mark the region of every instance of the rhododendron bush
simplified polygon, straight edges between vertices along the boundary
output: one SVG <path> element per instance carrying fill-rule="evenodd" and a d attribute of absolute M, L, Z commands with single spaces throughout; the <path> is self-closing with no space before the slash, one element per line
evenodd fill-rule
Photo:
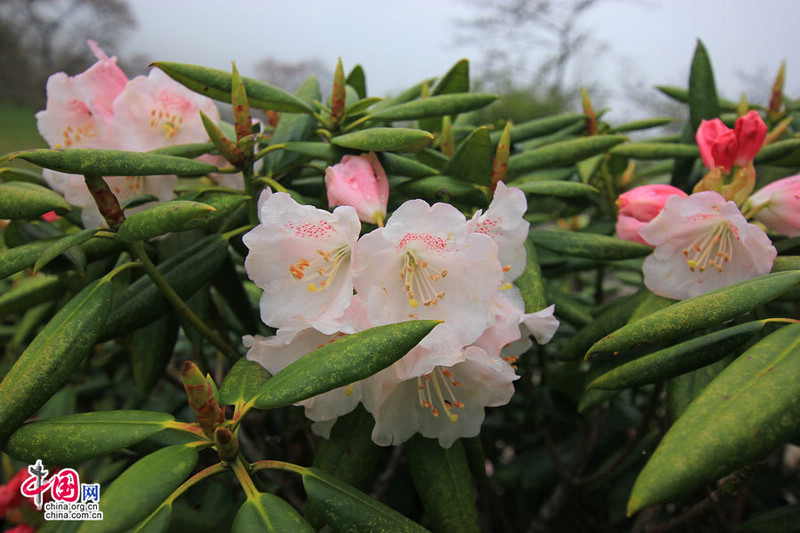
<path fill-rule="evenodd" d="M 781 69 L 769 102 L 730 102 L 717 95 L 707 51 L 698 44 L 687 86 L 660 89 L 689 108 L 682 134 L 661 138 L 648 131 L 672 120 L 650 117 L 622 124 L 605 119 L 585 92 L 581 111 L 520 122 L 479 123 L 474 112 L 492 104 L 499 96 L 471 91 L 467 60 L 388 99 L 368 95 L 364 69 L 337 65 L 332 88 L 311 77 L 293 94 L 232 71 L 157 61 L 146 76 L 130 78 L 91 40 L 97 62 L 83 73 L 53 73 L 47 84 L 47 106 L 35 118 L 48 148 L 7 153 L 0 169 L 0 214 L 4 244 L 0 252 L 0 331 L 6 344 L 0 395 L 0 438 L 3 454 L 2 517 L 22 530 L 62 531 L 572 531 L 765 530 L 797 516 L 800 388 L 800 191 L 800 106 L 784 95 Z M 18 494 L 23 472 L 37 461 L 54 471 L 71 466 L 86 481 L 101 484 L 102 521 L 51 522 Z"/>

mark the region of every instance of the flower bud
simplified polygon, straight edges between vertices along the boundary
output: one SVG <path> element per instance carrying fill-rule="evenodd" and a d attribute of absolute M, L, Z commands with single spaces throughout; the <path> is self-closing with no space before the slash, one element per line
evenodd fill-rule
<path fill-rule="evenodd" d="M 375 154 L 371 152 L 358 156 L 345 155 L 341 162 L 326 169 L 325 177 L 329 206 L 349 205 L 355 208 L 361 221 L 371 223 L 381 224 L 386 215 L 389 190 L 388 181 L 384 170 Z"/>
<path fill-rule="evenodd" d="M 215 429 L 213 436 L 214 440 L 220 459 L 227 462 L 231 462 L 235 460 L 239 452 L 239 446 L 238 439 L 227 427 L 220 426 Z"/>
<path fill-rule="evenodd" d="M 190 405 L 195 414 L 200 425 L 206 435 L 211 436 L 215 428 L 225 421 L 224 412 L 218 404 L 214 390 L 211 385 L 211 378 L 204 377 L 202 373 L 194 363 L 187 360 L 183 365 L 181 376 Z"/>
<path fill-rule="evenodd" d="M 619 214 L 616 226 L 616 233 L 618 238 L 644 244 L 649 244 L 640 236 L 638 229 L 657 216 L 663 208 L 668 198 L 676 195 L 682 198 L 688 197 L 685 192 L 673 186 L 661 184 L 654 184 L 637 187 L 619 196 L 616 203 L 619 209 Z"/>
<path fill-rule="evenodd" d="M 791 237 L 800 236 L 800 174 L 777 180 L 769 184 L 750 196 L 747 212 L 755 210 L 754 218 L 765 226 L 768 230 L 787 235 Z"/>
<path fill-rule="evenodd" d="M 696 134 L 696 139 L 703 162 L 709 170 L 719 167 L 723 167 L 725 172 L 729 172 L 733 166 L 745 166 L 751 163 L 765 141 L 767 130 L 766 125 L 757 112 L 751 111 L 737 119 L 734 130 L 729 129 L 720 119 L 714 119 L 709 121 L 703 120 Z"/>

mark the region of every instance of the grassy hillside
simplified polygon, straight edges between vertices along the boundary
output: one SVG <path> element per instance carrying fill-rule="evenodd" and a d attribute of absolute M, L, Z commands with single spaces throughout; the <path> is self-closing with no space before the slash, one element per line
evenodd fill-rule
<path fill-rule="evenodd" d="M 37 110 L 32 108 L 15 104 L 0 103 L 0 154 L 27 148 L 33 148 L 46 147 L 46 143 L 39 135 L 36 125 L 35 114 Z"/>

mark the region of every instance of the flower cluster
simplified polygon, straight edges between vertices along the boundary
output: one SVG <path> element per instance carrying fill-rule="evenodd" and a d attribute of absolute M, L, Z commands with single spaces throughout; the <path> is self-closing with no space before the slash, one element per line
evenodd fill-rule
<path fill-rule="evenodd" d="M 153 69 L 148 76 L 138 76 L 130 81 L 116 63 L 116 57 L 109 57 L 92 41 L 88 41 L 98 61 L 84 72 L 75 76 L 68 76 L 62 72 L 51 75 L 48 80 L 46 109 L 36 114 L 39 132 L 51 148 L 85 148 L 144 151 L 180 144 L 207 142 L 208 138 L 199 114 L 200 109 L 215 122 L 219 121 L 219 112 L 211 99 L 191 91 L 173 80 L 159 70 Z M 82 208 L 82 222 L 87 228 L 101 226 L 105 224 L 81 176 L 45 170 L 43 176 L 54 190 L 64 195 L 69 203 Z M 177 183 L 177 176 L 120 176 L 104 178 L 120 202 L 135 195 L 150 194 L 163 201 L 174 197 L 173 189 Z"/>
<path fill-rule="evenodd" d="M 444 320 L 421 343 L 392 366 L 367 379 L 301 402 L 318 433 L 325 434 L 337 419 L 361 402 L 376 419 L 372 439 L 380 445 L 399 444 L 418 432 L 448 448 L 457 438 L 477 435 L 487 407 L 508 403 L 517 377 L 512 363 L 528 347 L 520 340 L 525 327 L 542 343 L 549 341 L 558 326 L 552 306 L 536 313 L 527 313 L 520 292 L 511 283 L 524 271 L 526 258 L 523 244 L 530 225 L 522 218 L 528 206 L 523 192 L 500 183 L 488 211 L 476 213 L 469 221 L 452 205 L 411 200 L 398 207 L 383 226 L 360 237 L 359 213 L 347 204 L 328 212 L 295 202 L 288 194 L 264 192 L 259 201 L 259 225 L 243 237 L 249 251 L 244 265 L 251 279 L 262 289 L 261 315 L 264 322 L 278 330 L 274 337 L 244 337 L 249 357 L 275 373 L 312 350 L 339 337 L 376 326 L 416 319 Z"/>
<path fill-rule="evenodd" d="M 17 533 L 32 533 L 36 530 L 28 522 L 38 523 L 40 514 L 29 499 L 23 498 L 20 489 L 24 481 L 28 478 L 29 474 L 27 470 L 23 468 L 18 471 L 8 482 L 0 487 L 0 518 L 12 524 L 17 524 L 16 526 L 6 531 Z"/>

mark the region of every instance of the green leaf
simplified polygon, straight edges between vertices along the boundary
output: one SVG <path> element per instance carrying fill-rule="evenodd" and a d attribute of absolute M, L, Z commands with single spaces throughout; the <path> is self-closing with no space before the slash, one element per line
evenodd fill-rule
<path fill-rule="evenodd" d="M 708 120 L 719 117 L 720 112 L 713 72 L 709 56 L 702 42 L 698 40 L 691 66 L 688 100 L 690 116 L 690 122 L 693 132 L 697 131 L 703 119 Z"/>
<path fill-rule="evenodd" d="M 32 183 L 44 187 L 48 187 L 47 182 L 43 179 L 41 171 L 17 167 L 2 167 L 0 170 L 0 181 L 7 182 L 23 182 Z"/>
<path fill-rule="evenodd" d="M 544 281 L 539 263 L 538 262 L 536 248 L 530 240 L 526 240 L 524 244 L 526 249 L 527 259 L 525 271 L 514 283 L 519 289 L 525 303 L 525 313 L 531 313 L 538 311 L 547 307 L 547 299 L 545 293 Z"/>
<path fill-rule="evenodd" d="M 65 290 L 63 283 L 57 276 L 39 274 L 33 277 L 25 277 L 17 283 L 9 290 L 0 295 L 0 316 L 17 312 L 24 311 L 41 303 L 52 300 L 60 296 Z"/>
<path fill-rule="evenodd" d="M 480 532 L 480 527 L 472 485 L 472 480 L 463 446 L 460 440 L 448 449 L 442 448 L 437 441 L 424 438 L 418 435 L 407 442 L 406 451 L 415 487 L 434 531 Z"/>
<path fill-rule="evenodd" d="M 71 248 L 79 245 L 93 237 L 100 229 L 87 229 L 69 234 L 53 243 L 43 251 L 36 261 L 33 270 L 34 274 L 55 258 Z"/>
<path fill-rule="evenodd" d="M 103 278 L 88 285 L 68 302 L 39 333 L 7 373 L 0 385 L 0 404 L 3 408 L 0 412 L 0 441 L 4 440 L 53 395 L 64 383 L 73 371 L 89 353 L 99 337 L 111 307 L 112 291 L 111 284 L 107 278 Z"/>
<path fill-rule="evenodd" d="M 35 149 L 16 153 L 13 157 L 26 160 L 44 168 L 74 174 L 106 176 L 187 175 L 202 175 L 219 171 L 216 166 L 196 160 L 152 153 L 91 149 Z"/>
<path fill-rule="evenodd" d="M 147 397 L 163 374 L 172 356 L 178 335 L 178 321 L 174 313 L 169 313 L 150 324 L 133 332 L 131 343 L 131 362 L 134 380 L 142 397 Z"/>
<path fill-rule="evenodd" d="M 313 533 L 314 530 L 292 506 L 281 498 L 268 493 L 260 493 L 248 498 L 241 506 L 235 516 L 231 529 L 231 533 L 248 533 L 271 532 L 279 533 L 288 532 L 304 532 Z"/>
<path fill-rule="evenodd" d="M 477 206 L 488 206 L 486 186 L 484 187 L 447 176 L 433 176 L 407 182 L 397 187 L 397 191 L 410 198 L 421 198 L 431 203 L 439 202 L 460 203 Z"/>
<path fill-rule="evenodd" d="M 589 137 L 585 137 L 558 142 L 511 156 L 509 159 L 508 168 L 509 177 L 515 177 L 534 170 L 566 166 L 599 154 L 605 153 L 613 147 L 628 140 L 624 135 L 597 135 Z"/>
<path fill-rule="evenodd" d="M 285 368 L 270 379 L 255 397 L 254 406 L 262 409 L 282 407 L 366 378 L 387 367 L 402 357 L 420 342 L 441 321 L 431 320 L 414 320 L 375 327 L 352 335 L 346 336 L 311 352 Z"/>
<path fill-rule="evenodd" d="M 14 432 L 7 441 L 6 452 L 19 460 L 32 463 L 39 459 L 46 463 L 64 465 L 76 465 L 88 459 L 101 456 L 126 447 L 164 429 L 165 423 L 175 420 L 170 414 L 147 411 L 100 411 L 77 414 L 27 423 Z"/>
<path fill-rule="evenodd" d="M 659 127 L 675 123 L 675 119 L 668 117 L 657 117 L 655 118 L 644 119 L 623 124 L 614 127 L 610 130 L 615 133 L 620 133 L 632 131 L 637 131 Z"/>
<path fill-rule="evenodd" d="M 140 459 L 121 474 L 103 493 L 100 500 L 100 509 L 103 513 L 103 521 L 84 521 L 77 533 L 91 533 L 95 532 L 110 533 L 127 531 L 146 518 L 179 486 L 186 480 L 197 462 L 198 450 L 196 446 L 177 445 L 161 449 Z"/>
<path fill-rule="evenodd" d="M 796 417 L 800 404 L 800 324 L 795 323 L 780 329 L 760 341 L 733 362 L 695 399 L 667 433 L 637 479 L 628 503 L 629 515 L 648 505 L 675 500 L 753 461 L 759 460 L 777 446 L 800 435 Z"/>
<path fill-rule="evenodd" d="M 345 152 L 341 149 L 329 143 L 305 141 L 286 142 L 284 150 L 316 159 L 327 160 L 336 160 L 341 159 Z"/>
<path fill-rule="evenodd" d="M 638 142 L 636 143 L 627 143 L 616 146 L 609 151 L 612 155 L 637 159 L 651 160 L 649 159 L 664 159 L 680 157 L 686 158 L 691 157 L 695 158 L 700 157 L 699 148 L 695 145 L 675 143 Z"/>
<path fill-rule="evenodd" d="M 531 181 L 517 184 L 515 186 L 527 194 L 544 195 L 562 197 L 573 197 L 587 195 L 594 195 L 598 194 L 598 190 L 594 187 L 583 183 L 564 181 L 549 181 L 544 180 L 540 181 Z"/>
<path fill-rule="evenodd" d="M 706 387 L 731 361 L 731 357 L 726 357 L 712 364 L 675 377 L 667 381 L 666 391 L 667 395 L 667 409 L 669 420 L 673 423 L 679 418 L 691 403 Z"/>
<path fill-rule="evenodd" d="M 221 266 L 213 275 L 211 279 L 212 285 L 223 298 L 246 332 L 255 332 L 259 330 L 258 310 L 253 305 L 247 294 L 240 276 L 232 259 L 228 257 L 224 261 Z"/>
<path fill-rule="evenodd" d="M 0 183 L 0 219 L 26 219 L 37 218 L 50 211 L 54 211 L 59 215 L 63 215 L 71 211 L 71 207 L 62 196 L 51 190 L 36 184 L 18 181 Z"/>
<path fill-rule="evenodd" d="M 38 240 L 25 244 L 11 248 L 7 248 L 0 250 L 0 279 L 5 278 L 28 267 L 33 266 L 41 254 L 57 241 L 57 237 L 52 239 Z"/>
<path fill-rule="evenodd" d="M 787 506 L 776 508 L 758 515 L 754 518 L 738 524 L 736 528 L 737 533 L 789 533 L 793 531 L 797 531 L 800 520 L 800 504 L 795 503 Z"/>
<path fill-rule="evenodd" d="M 202 226 L 207 223 L 209 217 L 217 210 L 213 207 L 203 203 L 177 200 L 157 204 L 146 210 L 128 216 L 119 228 L 117 234 L 118 238 L 123 242 L 131 242 L 141 240 L 145 240 L 174 231 L 182 231 Z"/>
<path fill-rule="evenodd" d="M 759 151 L 754 160 L 754 164 L 763 164 L 768 163 L 776 165 L 784 162 L 780 159 L 797 154 L 800 149 L 800 139 L 789 139 L 771 143 L 762 147 Z M 796 166 L 797 162 L 795 157 L 788 163 L 793 163 L 785 166 Z"/>
<path fill-rule="evenodd" d="M 469 92 L 469 61 L 466 59 L 461 59 L 452 66 L 449 70 L 437 83 L 431 92 L 431 96 L 450 94 L 465 93 Z M 442 128 L 442 117 L 435 117 L 433 118 L 421 119 L 419 124 L 420 128 L 429 131 L 440 131 Z"/>
<path fill-rule="evenodd" d="M 309 141 L 313 139 L 313 134 L 316 124 L 316 120 L 313 116 L 303 113 L 298 114 L 283 112 L 270 140 L 270 145 L 282 144 L 290 142 Z M 303 158 L 301 154 L 284 150 L 279 150 L 268 153 L 264 160 L 265 169 L 274 175 L 284 171 L 299 163 Z M 320 88 L 316 77 L 311 76 L 295 91 L 295 96 L 300 100 L 310 106 L 315 101 L 321 100 Z"/>
<path fill-rule="evenodd" d="M 565 255 L 600 260 L 617 260 L 641 257 L 652 254 L 652 247 L 637 243 L 603 235 L 572 231 L 546 230 L 531 231 L 531 239 L 537 246 Z"/>
<path fill-rule="evenodd" d="M 507 186 L 512 187 L 518 187 L 524 183 L 542 181 L 562 181 L 571 178 L 575 172 L 575 168 L 561 168 L 557 169 L 554 169 L 536 172 L 529 174 L 522 175 L 511 181 L 507 182 Z"/>
<path fill-rule="evenodd" d="M 701 336 L 655 352 L 622 365 L 594 380 L 588 387 L 608 390 L 630 388 L 665 380 L 710 364 L 735 352 L 737 348 L 744 346 L 754 335 L 762 330 L 769 320 L 761 320 L 738 325 Z"/>
<path fill-rule="evenodd" d="M 231 103 L 232 74 L 226 71 L 199 66 L 179 63 L 158 61 L 151 64 L 163 71 L 172 78 L 194 91 L 219 101 Z M 313 114 L 313 109 L 307 104 L 286 91 L 260 81 L 246 77 L 242 77 L 243 82 L 250 106 L 254 108 Z"/>
<path fill-rule="evenodd" d="M 208 153 L 214 150 L 216 146 L 211 142 L 205 143 L 196 143 L 175 145 L 167 146 L 156 149 L 150 151 L 150 153 L 173 156 L 183 158 L 193 159 L 200 156 Z"/>
<path fill-rule="evenodd" d="M 367 96 L 366 82 L 365 75 L 363 68 L 360 64 L 356 64 L 351 70 L 346 79 L 346 84 L 353 88 L 361 99 L 365 99 Z"/>
<path fill-rule="evenodd" d="M 410 157 L 398 155 L 390 152 L 382 152 L 379 157 L 382 163 L 383 168 L 388 175 L 404 176 L 414 178 L 418 178 L 437 175 L 440 171 Z"/>
<path fill-rule="evenodd" d="M 670 86 L 659 85 L 654 87 L 667 96 L 681 103 L 689 103 L 689 93 L 688 89 Z M 717 100 L 721 111 L 730 112 L 736 112 L 738 108 L 738 104 L 739 103 L 717 97 Z"/>
<path fill-rule="evenodd" d="M 587 354 L 608 351 L 622 351 L 642 342 L 653 343 L 664 342 L 677 339 L 695 330 L 711 327 L 741 315 L 772 300 L 800 282 L 800 271 L 774 273 L 746 280 L 679 302 L 628 325 L 603 338 L 593 345 Z"/>
<path fill-rule="evenodd" d="M 482 127 L 475 130 L 464 140 L 460 143 L 456 151 L 442 170 L 443 174 L 465 181 L 485 186 L 489 185 L 492 171 L 493 149 L 487 128 Z"/>
<path fill-rule="evenodd" d="M 373 151 L 377 152 L 388 151 L 416 152 L 433 143 L 433 135 L 423 130 L 403 128 L 371 128 L 341 135 L 331 139 L 331 145 L 365 151 Z"/>
<path fill-rule="evenodd" d="M 133 530 L 132 533 L 165 533 L 169 530 L 169 526 L 172 518 L 172 504 L 164 504 L 157 508 L 155 512 L 153 513 Z"/>
<path fill-rule="evenodd" d="M 253 398 L 270 378 L 270 375 L 264 367 L 253 361 L 242 358 L 232 367 L 219 388 L 219 402 L 223 405 L 243 405 Z"/>
<path fill-rule="evenodd" d="M 521 142 L 553 133 L 562 129 L 585 121 L 585 115 L 578 113 L 569 113 L 556 116 L 536 119 L 528 121 L 512 126 L 510 133 L 510 139 L 512 144 Z M 491 141 L 496 145 L 500 140 L 502 133 L 502 129 L 491 133 Z"/>
<path fill-rule="evenodd" d="M 185 248 L 159 265 L 158 270 L 181 298 L 185 301 L 205 285 L 228 256 L 228 243 L 220 234 L 208 236 Z M 144 275 L 115 297 L 115 303 L 108 320 L 102 339 L 109 339 L 151 323 L 172 309 L 166 298 L 148 276 Z"/>
<path fill-rule="evenodd" d="M 387 532 L 423 532 L 428 531 L 399 513 L 356 489 L 342 482 L 332 475 L 315 468 L 307 468 L 302 475 L 303 483 L 309 500 L 327 523 L 336 531 L 342 533 Z"/>
<path fill-rule="evenodd" d="M 456 94 L 443 94 L 415 100 L 408 102 L 387 106 L 373 111 L 368 115 L 372 120 L 393 122 L 451 115 L 483 108 L 497 99 L 498 95 L 482 93 L 460 93 Z"/>
<path fill-rule="evenodd" d="M 232 214 L 246 202 L 250 197 L 246 195 L 233 193 L 228 191 L 212 191 L 202 192 L 195 200 L 212 207 L 217 211 L 208 213 L 207 223 L 212 224 L 217 221 L 222 221 Z"/>

